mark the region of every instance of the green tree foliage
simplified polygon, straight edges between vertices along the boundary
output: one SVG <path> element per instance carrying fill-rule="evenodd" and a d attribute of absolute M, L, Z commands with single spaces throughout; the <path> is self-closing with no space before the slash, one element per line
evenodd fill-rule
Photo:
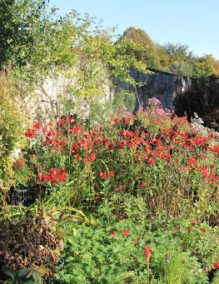
<path fill-rule="evenodd" d="M 121 38 L 126 38 L 132 41 L 135 45 L 132 51 L 138 61 L 142 61 L 147 67 L 154 68 L 159 68 L 159 58 L 157 53 L 157 49 L 153 42 L 149 37 L 143 30 L 134 28 L 135 27 L 131 27 L 127 29 L 126 29 Z"/>
<path fill-rule="evenodd" d="M 15 66 L 21 66 L 27 63 L 29 60 L 37 39 L 43 30 L 43 20 L 42 20 L 45 15 L 45 7 L 46 1 L 38 0 L 33 1 L 29 0 L 0 0 L 0 23 L 1 21 L 0 30 L 1 37 L 0 42 L 0 69 L 4 65 L 10 63 Z"/>
<path fill-rule="evenodd" d="M 187 46 L 183 44 L 173 44 L 169 43 L 163 46 L 158 46 L 158 53 L 160 60 L 160 64 L 162 69 L 178 75 L 181 75 L 193 77 L 197 77 L 208 76 L 212 74 L 219 75 L 219 65 L 217 61 L 211 55 L 207 55 L 200 57 L 194 56 Z"/>

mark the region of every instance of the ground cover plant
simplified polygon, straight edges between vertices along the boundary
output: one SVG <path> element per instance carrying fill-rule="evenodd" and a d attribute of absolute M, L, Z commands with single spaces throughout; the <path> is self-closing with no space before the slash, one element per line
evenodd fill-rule
<path fill-rule="evenodd" d="M 208 273 L 218 268 L 217 234 L 218 230 L 218 205 L 217 198 L 218 190 L 217 161 L 219 150 L 217 143 L 218 135 L 210 131 L 205 135 L 190 126 L 184 118 L 173 117 L 171 113 L 162 109 L 158 100 L 152 97 L 148 102 L 147 111 L 140 110 L 135 115 L 121 111 L 102 124 L 92 124 L 75 115 L 64 116 L 55 121 L 41 122 L 35 121 L 32 127 L 26 130 L 25 135 L 31 145 L 23 150 L 14 167 L 16 174 L 15 189 L 21 185 L 36 184 L 46 189 L 44 196 L 27 209 L 38 217 L 31 223 L 37 227 L 40 220 L 45 220 L 45 216 L 50 216 L 50 212 L 56 212 L 56 224 L 63 234 L 56 235 L 48 226 L 45 238 L 49 232 L 48 247 L 45 253 L 48 263 L 44 259 L 42 271 L 42 262 L 29 260 L 25 268 L 36 269 L 45 279 L 50 277 L 50 282 L 63 283 L 208 283 Z M 11 207 L 5 203 L 1 214 L 1 220 L 12 230 L 15 218 L 21 216 L 25 219 L 22 207 Z M 8 233 L 8 242 L 1 242 L 1 251 L 6 261 L 1 269 L 18 269 L 17 265 L 10 265 L 4 252 L 11 253 L 9 244 L 15 242 Z M 17 233 L 27 240 L 22 228 L 19 224 Z M 18 254 L 24 264 L 25 254 L 22 249 Z M 37 203 L 47 211 L 46 215 L 39 210 Z M 26 271 L 25 277 L 30 279 L 31 275 L 30 271 Z M 32 234 L 42 234 L 36 229 L 32 229 Z M 45 246 L 39 239 L 38 245 Z M 52 265 L 48 265 L 53 257 Z"/>

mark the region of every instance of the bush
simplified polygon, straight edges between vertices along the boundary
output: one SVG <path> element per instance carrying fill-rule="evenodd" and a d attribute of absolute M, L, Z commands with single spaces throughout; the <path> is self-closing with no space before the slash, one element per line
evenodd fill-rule
<path fill-rule="evenodd" d="M 11 181 L 13 175 L 13 171 L 12 166 L 14 161 L 12 155 L 16 149 L 21 148 L 25 140 L 23 135 L 25 118 L 21 108 L 19 108 L 18 100 L 19 98 L 19 91 L 17 87 L 15 82 L 9 73 L 1 72 L 0 77 L 0 187 L 6 187 L 9 180 Z"/>

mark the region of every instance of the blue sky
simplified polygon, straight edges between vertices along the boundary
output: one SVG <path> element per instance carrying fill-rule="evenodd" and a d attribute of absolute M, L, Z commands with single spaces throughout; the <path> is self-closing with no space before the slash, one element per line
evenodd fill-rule
<path fill-rule="evenodd" d="M 127 27 L 133 26 L 144 30 L 154 42 L 162 45 L 168 43 L 179 43 L 188 45 L 191 51 L 198 56 L 202 56 L 205 54 L 212 54 L 214 58 L 219 60 L 219 0 L 131 0 L 111 0 L 107 1 L 101 0 L 50 0 L 50 7 L 54 6 L 60 9 L 59 13 L 63 15 L 74 9 L 82 15 L 87 13 L 91 16 L 96 17 L 103 20 L 103 27 L 110 27 L 119 26 L 118 33 L 122 34 Z"/>

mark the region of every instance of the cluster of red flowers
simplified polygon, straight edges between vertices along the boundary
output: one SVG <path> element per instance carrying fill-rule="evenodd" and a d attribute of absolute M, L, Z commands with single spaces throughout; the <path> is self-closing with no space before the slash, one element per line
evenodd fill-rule
<path fill-rule="evenodd" d="M 197 221 L 195 220 L 192 222 L 192 226 L 196 226 L 197 225 Z M 204 228 L 200 228 L 200 231 L 204 233 L 205 231 L 206 233 L 206 229 Z M 189 233 L 193 230 L 191 226 L 190 227 L 189 225 L 188 230 Z"/>
<path fill-rule="evenodd" d="M 34 129 L 27 129 L 26 133 L 25 131 L 25 136 L 29 138 L 33 138 L 35 136 L 36 132 L 36 130 Z"/>
<path fill-rule="evenodd" d="M 219 146 L 209 146 L 209 139 L 217 139 L 217 135 L 212 133 L 207 137 L 201 137 L 191 129 L 186 132 L 182 130 L 181 126 L 177 121 L 172 123 L 176 125 L 167 129 L 162 126 L 159 134 L 154 135 L 145 131 L 131 131 L 120 127 L 125 125 L 128 128 L 129 122 L 137 120 L 133 114 L 126 117 L 116 117 L 111 123 L 110 128 L 118 129 L 117 137 L 107 138 L 107 132 L 101 132 L 99 125 L 90 130 L 84 130 L 81 124 L 76 124 L 74 117 L 60 118 L 57 123 L 57 129 L 54 130 L 50 121 L 44 129 L 39 122 L 34 122 L 32 129 L 28 129 L 25 134 L 28 138 L 33 138 L 40 128 L 42 133 L 43 145 L 48 148 L 51 153 L 62 152 L 68 151 L 68 155 L 73 154 L 77 162 L 83 161 L 86 164 L 91 162 L 102 156 L 105 151 L 111 152 L 112 150 L 117 151 L 128 149 L 134 153 L 132 156 L 136 163 L 144 161 L 153 167 L 159 160 L 163 160 L 167 166 L 174 167 L 178 173 L 182 173 L 186 170 L 193 170 L 197 171 L 202 175 L 203 179 L 212 183 L 216 183 L 219 178 L 216 174 L 215 163 L 210 166 L 205 163 L 209 151 L 214 152 L 219 155 Z M 107 173 L 100 171 L 99 174 L 104 180 L 110 176 L 114 176 L 114 171 Z M 200 161 L 199 149 L 206 152 L 202 154 Z M 140 187 L 146 187 L 146 183 L 143 181 Z M 186 148 L 188 148 L 187 155 L 184 154 Z M 190 150 L 195 150 L 192 154 Z"/>
<path fill-rule="evenodd" d="M 103 180 L 107 179 L 109 176 L 113 177 L 114 177 L 114 171 L 109 171 L 109 175 L 108 177 L 107 174 L 105 172 L 99 171 L 99 176 L 102 177 Z"/>
<path fill-rule="evenodd" d="M 124 235 L 122 236 L 129 236 L 129 234 L 130 234 L 128 230 L 125 229 L 122 234 Z M 115 236 L 117 232 L 115 231 L 117 230 L 111 230 L 113 231 L 110 233 L 111 236 Z M 116 238 L 114 237 L 113 237 L 114 239 Z"/>
<path fill-rule="evenodd" d="M 50 173 L 44 174 L 43 174 L 40 172 L 38 172 L 37 177 L 37 182 L 41 182 L 48 181 L 50 180 L 51 184 L 53 184 L 57 182 L 61 182 L 66 180 L 66 170 L 62 169 L 54 168 L 56 169 L 50 169 Z"/>

